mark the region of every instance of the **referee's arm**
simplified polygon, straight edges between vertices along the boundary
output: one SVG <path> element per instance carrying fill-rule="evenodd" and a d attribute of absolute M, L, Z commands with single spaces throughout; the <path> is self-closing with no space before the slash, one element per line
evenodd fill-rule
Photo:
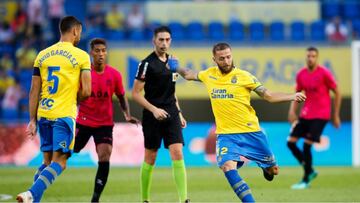
<path fill-rule="evenodd" d="M 155 118 L 158 120 L 162 120 L 168 117 L 169 114 L 164 110 L 159 108 L 158 108 L 150 103 L 143 95 L 142 92 L 144 88 L 146 82 L 136 79 L 135 78 L 132 92 L 132 96 L 134 100 L 144 108 L 153 113 Z"/>

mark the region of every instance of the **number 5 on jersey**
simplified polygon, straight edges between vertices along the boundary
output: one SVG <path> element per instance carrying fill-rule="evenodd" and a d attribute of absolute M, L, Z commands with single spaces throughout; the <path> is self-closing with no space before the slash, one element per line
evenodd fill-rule
<path fill-rule="evenodd" d="M 57 72 L 61 69 L 60 68 L 59 66 L 49 66 L 48 69 L 48 76 L 47 80 L 49 83 L 53 83 L 53 84 L 48 86 L 49 95 L 50 94 L 55 94 L 57 92 L 59 83 L 59 79 L 58 76 L 55 75 L 55 72 Z"/>

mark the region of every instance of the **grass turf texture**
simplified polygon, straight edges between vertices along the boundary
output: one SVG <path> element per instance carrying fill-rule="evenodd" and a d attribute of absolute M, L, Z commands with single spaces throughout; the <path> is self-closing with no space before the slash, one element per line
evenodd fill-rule
<path fill-rule="evenodd" d="M 280 174 L 271 182 L 266 181 L 263 177 L 261 169 L 256 167 L 244 167 L 238 171 L 249 185 L 251 189 L 256 201 L 261 202 L 332 202 L 336 201 L 347 202 L 360 202 L 360 169 L 348 167 L 315 167 L 320 174 L 314 181 L 309 189 L 303 190 L 291 190 L 290 186 L 300 180 L 302 176 L 302 171 L 300 167 L 284 167 L 280 168 Z M 188 184 L 189 196 L 192 202 L 239 202 L 239 201 L 228 184 L 222 172 L 217 167 L 209 167 L 207 168 L 187 168 L 188 176 Z M 46 192 L 42 200 L 44 202 L 89 202 L 92 196 L 94 177 L 96 172 L 96 168 L 76 168 L 70 167 L 64 172 Z M 139 168 L 128 168 L 112 167 L 110 173 L 107 185 L 101 197 L 100 201 L 105 202 L 139 202 Z M 17 194 L 26 190 L 31 184 L 35 168 L 5 167 L 0 167 L 0 194 L 8 194 L 13 196 L 13 198 L 5 201 L 14 201 Z M 173 180 L 171 168 L 155 168 L 153 177 L 151 197 L 152 202 L 174 202 L 178 200 L 174 182 Z"/>

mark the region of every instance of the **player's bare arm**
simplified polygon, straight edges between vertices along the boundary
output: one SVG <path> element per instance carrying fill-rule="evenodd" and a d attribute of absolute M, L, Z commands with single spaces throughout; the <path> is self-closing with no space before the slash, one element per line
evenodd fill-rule
<path fill-rule="evenodd" d="M 292 101 L 290 105 L 288 115 L 288 119 L 289 123 L 293 123 L 298 120 L 298 117 L 296 113 L 299 105 L 298 106 L 298 102 Z"/>
<path fill-rule="evenodd" d="M 184 118 L 179 104 L 178 99 L 176 95 L 177 94 L 174 94 L 176 101 L 176 106 L 179 112 L 180 122 L 181 120 L 181 126 L 182 128 L 186 128 L 187 124 L 187 122 L 185 118 Z"/>
<path fill-rule="evenodd" d="M 136 124 L 137 125 L 139 123 L 141 122 L 136 118 L 132 116 L 131 115 L 130 110 L 128 102 L 128 100 L 125 95 L 125 94 L 123 95 L 117 95 L 117 96 L 119 100 L 120 106 L 122 110 L 126 121 L 130 123 Z"/>
<path fill-rule="evenodd" d="M 91 72 L 88 70 L 82 70 L 80 74 L 81 84 L 81 88 L 78 95 L 78 100 L 81 101 L 85 100 L 87 98 L 91 95 Z"/>
<path fill-rule="evenodd" d="M 259 96 L 267 101 L 272 103 L 277 102 L 289 101 L 304 102 L 306 98 L 306 97 L 303 93 L 299 92 L 294 94 L 283 93 L 279 92 L 272 92 L 261 85 L 253 90 L 259 95 Z"/>
<path fill-rule="evenodd" d="M 198 78 L 198 71 L 193 70 L 186 68 L 178 68 L 177 71 L 183 78 L 187 80 L 200 81 Z"/>
<path fill-rule="evenodd" d="M 189 80 L 200 81 L 198 78 L 198 73 L 197 71 L 186 68 L 181 68 L 179 65 L 178 59 L 174 56 L 170 56 L 169 60 L 168 61 L 168 66 L 167 66 L 172 72 L 176 72 L 180 74 L 184 79 Z"/>
<path fill-rule="evenodd" d="M 29 108 L 30 120 L 27 127 L 26 131 L 26 135 L 32 138 L 36 135 L 36 131 L 37 111 L 39 102 L 41 87 L 41 79 L 40 75 L 33 75 L 32 78 L 31 86 L 29 96 Z"/>
<path fill-rule="evenodd" d="M 140 80 L 135 79 L 133 88 L 132 93 L 132 95 L 135 101 L 141 105 L 144 108 L 148 110 L 153 113 L 154 117 L 158 120 L 162 120 L 166 119 L 169 115 L 166 111 L 153 105 L 145 99 L 145 98 L 142 93 L 143 90 L 145 85 L 145 82 Z"/>
<path fill-rule="evenodd" d="M 333 125 L 337 128 L 339 128 L 341 125 L 340 113 L 341 103 L 342 97 L 340 91 L 338 87 L 337 87 L 333 90 L 332 90 L 334 94 L 334 108 L 333 121 Z"/>

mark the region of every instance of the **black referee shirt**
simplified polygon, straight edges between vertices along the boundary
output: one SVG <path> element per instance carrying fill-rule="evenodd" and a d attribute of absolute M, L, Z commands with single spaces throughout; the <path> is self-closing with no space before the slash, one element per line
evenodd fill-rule
<path fill-rule="evenodd" d="M 149 102 L 157 107 L 168 107 L 174 105 L 176 100 L 174 95 L 175 91 L 175 86 L 178 75 L 177 73 L 173 73 L 166 67 L 168 58 L 170 56 L 166 55 L 167 59 L 166 62 L 161 61 L 158 57 L 154 51 L 149 56 L 144 59 L 139 65 L 135 78 L 145 82 L 144 90 L 145 92 L 145 97 Z"/>

